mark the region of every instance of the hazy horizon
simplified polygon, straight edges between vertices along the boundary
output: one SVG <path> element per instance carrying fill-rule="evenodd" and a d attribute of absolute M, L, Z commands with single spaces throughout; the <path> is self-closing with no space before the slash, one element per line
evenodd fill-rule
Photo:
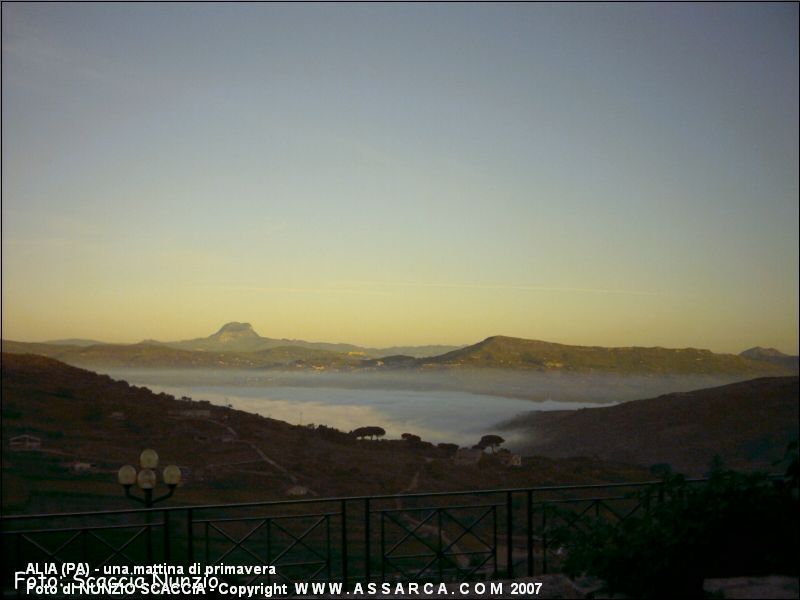
<path fill-rule="evenodd" d="M 4 340 L 34 343 L 59 342 L 70 340 L 89 340 L 111 344 L 135 344 L 148 341 L 155 341 L 167 343 L 186 341 L 205 338 L 217 332 L 222 326 L 235 321 L 228 321 L 220 326 L 201 334 L 189 336 L 181 339 L 147 338 L 123 340 L 96 338 L 85 336 L 71 336 L 67 338 L 46 337 L 41 339 L 13 339 L 3 336 Z M 425 346 L 434 345 L 457 346 L 468 346 L 483 341 L 486 337 L 464 343 L 431 342 L 427 343 L 388 344 L 377 346 L 372 346 L 368 344 L 360 344 L 349 339 L 326 340 L 314 339 L 303 339 L 296 337 L 277 338 L 264 334 L 255 327 L 251 327 L 260 337 L 275 339 L 284 339 L 288 341 L 300 341 L 312 343 L 348 344 L 368 348 L 388 348 L 400 346 Z M 728 352 L 702 347 L 715 352 L 736 354 L 760 345 L 754 344 L 738 350 Z M 555 340 L 546 340 L 542 339 L 538 341 L 560 344 L 586 346 L 590 344 L 569 344 Z M 639 347 L 658 347 L 658 344 L 644 344 Z M 247 323 L 253 326 L 251 321 L 237 321 L 241 323 Z M 675 346 L 675 348 L 688 348 L 688 346 Z M 510 337 L 521 337 L 519 336 L 506 336 Z M 612 347 L 623 347 L 621 346 L 608 346 Z M 789 351 L 783 354 L 791 354 Z M 783 352 L 780 348 L 776 349 Z"/>
<path fill-rule="evenodd" d="M 756 345 L 798 354 L 798 156 L 800 119 L 797 4 L 159 4 L 3 3 L 2 337 L 29 342 L 81 337 L 109 342 L 170 341 L 208 336 L 229 320 L 247 320 L 261 336 L 377 347 L 435 344 L 469 345 L 496 334 L 573 345 L 694 347 L 735 354 Z"/>

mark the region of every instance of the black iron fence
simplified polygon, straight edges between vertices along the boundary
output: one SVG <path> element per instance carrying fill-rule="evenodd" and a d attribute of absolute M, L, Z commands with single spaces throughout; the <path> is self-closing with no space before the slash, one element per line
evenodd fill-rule
<path fill-rule="evenodd" d="M 29 563 L 82 563 L 109 570 L 126 565 L 176 564 L 218 568 L 217 573 L 235 584 L 313 582 L 461 581 L 529 576 L 558 570 L 564 550 L 558 536 L 566 529 L 580 526 L 580 516 L 587 514 L 621 522 L 659 500 L 659 481 L 622 484 L 570 486 L 277 501 L 219 505 L 14 516 L 2 517 L 2 571 L 4 592 L 13 588 L 13 573 L 25 569 Z M 226 574 L 224 566 L 272 565 L 277 573 Z"/>

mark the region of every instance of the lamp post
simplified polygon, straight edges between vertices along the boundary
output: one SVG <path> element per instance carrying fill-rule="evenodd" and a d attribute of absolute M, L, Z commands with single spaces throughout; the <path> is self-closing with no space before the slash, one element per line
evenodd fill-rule
<path fill-rule="evenodd" d="M 140 467 L 138 471 L 133 465 L 123 465 L 118 472 L 118 481 L 124 488 L 126 497 L 142 503 L 149 509 L 154 504 L 172 496 L 181 479 L 181 469 L 175 465 L 169 465 L 163 469 L 162 475 L 163 481 L 170 490 L 164 495 L 154 498 L 153 493 L 157 483 L 157 474 L 155 470 L 158 465 L 158 455 L 154 449 L 144 449 L 139 458 Z M 143 497 L 136 496 L 131 493 L 131 488 L 135 482 L 142 491 Z"/>

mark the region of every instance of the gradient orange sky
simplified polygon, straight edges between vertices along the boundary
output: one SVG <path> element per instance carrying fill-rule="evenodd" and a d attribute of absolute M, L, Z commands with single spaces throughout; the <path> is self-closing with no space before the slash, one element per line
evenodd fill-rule
<path fill-rule="evenodd" d="M 183 339 L 207 335 L 229 320 L 248 321 L 264 336 L 371 345 L 469 343 L 498 334 L 585 345 L 699 347 L 734 353 L 758 344 L 798 352 L 798 5 L 494 5 L 33 4 L 3 4 L 3 160 L 2 337 L 30 341 L 75 337 L 124 342 Z"/>

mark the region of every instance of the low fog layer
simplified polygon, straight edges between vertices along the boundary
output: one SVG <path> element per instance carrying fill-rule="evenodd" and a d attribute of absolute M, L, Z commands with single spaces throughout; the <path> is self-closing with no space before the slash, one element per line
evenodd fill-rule
<path fill-rule="evenodd" d="M 309 372 L 233 370 L 185 370 L 115 369 L 104 371 L 113 377 L 135 383 L 168 386 L 228 386 L 267 387 L 278 386 L 357 389 L 410 390 L 448 390 L 540 401 L 551 400 L 567 402 L 614 403 L 650 397 L 666 393 L 692 390 L 740 381 L 744 377 L 712 375 L 617 376 L 612 374 L 587 374 L 547 373 L 482 369 L 447 369 L 426 371 L 338 372 Z"/>
<path fill-rule="evenodd" d="M 732 380 L 718 377 L 679 376 L 665 377 L 618 377 L 607 375 L 581 375 L 547 374 L 512 371 L 459 371 L 368 373 L 314 373 L 178 370 L 121 370 L 108 373 L 113 377 L 178 397 L 185 396 L 218 404 L 230 404 L 235 408 L 296 424 L 322 424 L 346 431 L 362 426 L 375 425 L 386 429 L 388 437 L 396 438 L 408 431 L 432 442 L 453 442 L 472 446 L 483 434 L 496 432 L 498 424 L 531 411 L 576 409 L 719 385 Z M 518 445 L 506 432 L 509 447 Z"/>

